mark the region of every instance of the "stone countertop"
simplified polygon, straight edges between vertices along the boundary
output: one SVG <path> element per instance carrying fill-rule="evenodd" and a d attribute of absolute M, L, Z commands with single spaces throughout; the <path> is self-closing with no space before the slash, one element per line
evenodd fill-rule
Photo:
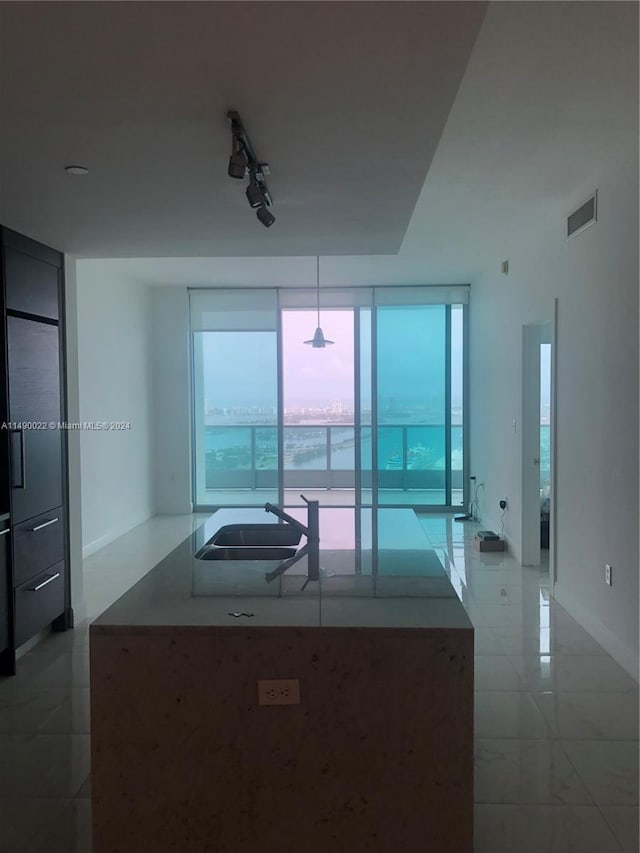
<path fill-rule="evenodd" d="M 296 627 L 301 628 L 472 629 L 472 625 L 443 568 L 411 509 L 360 510 L 331 508 L 320 508 L 320 552 L 321 580 L 301 589 L 306 579 L 306 557 L 270 584 L 263 577 L 273 565 L 258 562 L 252 565 L 199 560 L 193 556 L 223 525 L 237 523 L 278 523 L 277 517 L 257 509 L 220 509 L 91 624 L 92 632 L 109 633 L 138 628 L 148 630 L 179 626 L 211 628 L 233 627 L 252 628 Z M 306 510 L 302 508 L 286 512 L 306 523 Z"/>

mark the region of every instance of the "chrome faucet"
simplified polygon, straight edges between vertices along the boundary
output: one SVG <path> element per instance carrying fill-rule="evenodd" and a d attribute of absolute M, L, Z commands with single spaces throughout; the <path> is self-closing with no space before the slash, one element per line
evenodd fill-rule
<path fill-rule="evenodd" d="M 265 579 L 268 583 L 272 581 L 305 556 L 307 556 L 307 579 L 302 588 L 304 590 L 310 581 L 318 581 L 320 576 L 319 557 L 319 500 L 307 500 L 303 494 L 299 495 L 305 502 L 307 506 L 307 522 L 306 526 L 277 506 L 270 503 L 265 503 L 265 511 L 270 512 L 293 526 L 303 534 L 307 540 L 305 545 L 292 557 L 284 561 L 274 570 L 265 574 Z"/>

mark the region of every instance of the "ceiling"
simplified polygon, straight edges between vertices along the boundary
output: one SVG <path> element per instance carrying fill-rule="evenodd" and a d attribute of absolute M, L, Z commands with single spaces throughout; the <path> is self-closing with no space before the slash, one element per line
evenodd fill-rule
<path fill-rule="evenodd" d="M 486 3 L 300 2 L 8 3 L 1 6 L 2 205 L 3 223 L 80 257 L 315 255 L 397 253 L 448 116 L 486 9 Z M 277 223 L 268 231 L 257 221 L 244 196 L 245 183 L 226 176 L 231 140 L 226 111 L 238 109 L 258 157 L 271 165 L 270 187 Z M 87 176 L 71 177 L 63 169 L 69 163 L 89 167 Z"/>
<path fill-rule="evenodd" d="M 141 49 L 139 27 L 113 33 L 107 20 L 90 26 L 93 12 L 76 18 L 75 10 L 103 4 L 69 4 L 64 39 L 82 33 L 67 52 L 40 47 L 21 53 L 25 36 L 14 27 L 30 14 L 42 39 L 55 28 L 28 4 L 0 4 L 10 49 L 6 62 L 29 81 L 10 80 L 1 95 L 10 102 L 3 156 L 4 223 L 79 256 L 122 259 L 109 262 L 123 275 L 147 284 L 304 286 L 315 284 L 315 254 L 322 255 L 322 285 L 443 284 L 473 282 L 543 227 L 564 228 L 566 217 L 614 163 L 638 156 L 638 4 L 625 2 L 496 2 L 470 4 L 452 3 L 198 3 L 210 13 L 241 15 L 243 26 L 225 31 L 215 57 L 227 57 L 214 74 L 201 52 L 177 55 L 186 27 L 175 4 L 154 3 L 144 54 L 151 54 L 163 89 L 136 67 L 132 55 Z M 259 155 L 271 162 L 276 225 L 267 230 L 257 223 L 244 198 L 241 184 L 225 176 L 230 141 L 223 111 L 231 104 L 239 108 Z M 87 177 L 71 179 L 60 168 L 70 159 L 83 160 L 84 144 L 101 155 Z M 424 55 L 432 15 L 453 25 L 454 34 Z M 167 13 L 155 15 L 164 6 L 172 7 L 174 39 L 166 71 L 157 58 L 166 40 Z M 86 42 L 93 31 L 94 44 L 122 42 L 118 54 L 92 56 Z M 158 180 L 157 167 L 178 151 L 183 171 Z M 294 141 L 303 137 L 307 156 L 293 176 Z M 257 65 L 248 57 L 252 40 L 270 46 Z M 181 86 L 187 76 L 201 87 L 185 96 Z M 253 29 L 260 6 L 264 28 L 259 40 Z M 170 128 L 161 123 L 169 103 L 175 118 Z M 30 93 L 28 106 L 14 101 L 20 88 Z M 149 138 L 149 152 L 126 146 Z M 436 69 L 453 51 L 446 75 Z M 95 71 L 111 64 L 113 74 L 101 78 Z M 137 79 L 135 92 L 129 92 L 128 75 Z M 99 141 L 116 136 L 116 147 Z M 117 164 L 127 162 L 128 180 Z M 221 216 L 220 231 L 209 224 Z M 448 86 L 446 98 L 433 91 Z M 332 85 L 333 99 L 321 97 Z"/>

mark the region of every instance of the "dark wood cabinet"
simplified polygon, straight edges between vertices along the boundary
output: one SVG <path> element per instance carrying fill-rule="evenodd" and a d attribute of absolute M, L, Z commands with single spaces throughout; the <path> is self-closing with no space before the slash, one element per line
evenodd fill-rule
<path fill-rule="evenodd" d="M 15 646 L 19 646 L 25 642 L 59 617 L 65 606 L 65 565 L 62 561 L 53 565 L 44 572 L 40 573 L 15 589 Z"/>
<path fill-rule="evenodd" d="M 59 326 L 20 317 L 7 316 L 7 336 L 9 433 L 11 457 L 11 512 L 13 525 L 62 504 L 62 429 L 59 358 Z"/>
<path fill-rule="evenodd" d="M 47 261 L 26 253 L 30 248 L 29 243 L 17 243 L 23 247 L 22 252 L 10 245 L 5 247 L 4 256 L 6 305 L 9 310 L 36 315 L 40 317 L 59 320 L 59 285 L 61 274 L 59 266 L 54 265 L 56 252 Z"/>
<path fill-rule="evenodd" d="M 4 512 L 8 531 L 5 535 L 0 521 L 0 555 L 5 558 L 4 580 L 0 558 L 0 674 L 11 674 L 15 669 L 15 649 L 51 624 L 57 631 L 72 626 L 68 560 L 67 498 L 64 364 L 63 255 L 4 227 L 0 229 L 2 257 L 0 376 L 0 413 L 3 417 L 0 438 L 0 520 Z"/>
<path fill-rule="evenodd" d="M 65 529 L 65 517 L 64 508 L 60 506 L 49 512 L 45 513 L 13 527 L 13 560 L 14 586 L 20 585 L 52 564 L 64 559 L 65 553 L 64 533 Z"/>

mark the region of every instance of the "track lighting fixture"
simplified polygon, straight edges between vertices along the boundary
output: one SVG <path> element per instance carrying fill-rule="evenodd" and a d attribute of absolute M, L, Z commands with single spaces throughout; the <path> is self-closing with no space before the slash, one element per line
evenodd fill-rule
<path fill-rule="evenodd" d="M 257 207 L 256 214 L 258 219 L 265 227 L 269 227 L 275 222 L 275 218 L 264 204 Z"/>
<path fill-rule="evenodd" d="M 241 179 L 249 175 L 249 183 L 245 191 L 247 199 L 251 207 L 255 209 L 258 220 L 266 227 L 270 227 L 275 221 L 275 217 L 267 208 L 273 204 L 266 182 L 265 176 L 270 174 L 269 164 L 258 161 L 248 136 L 236 110 L 229 110 L 226 114 L 231 126 L 232 140 L 232 151 L 228 167 L 228 173 L 230 177 Z"/>
<path fill-rule="evenodd" d="M 267 228 L 271 227 L 274 223 L 276 218 L 267 208 L 265 203 L 256 209 L 256 215 L 258 220 Z"/>
<path fill-rule="evenodd" d="M 247 158 L 241 141 L 234 133 L 232 136 L 232 152 L 229 160 L 228 169 L 228 175 L 234 178 L 241 179 L 245 177 L 247 166 Z"/>
<path fill-rule="evenodd" d="M 253 208 L 257 208 L 265 204 L 265 197 L 261 186 L 258 182 L 257 174 L 255 170 L 249 170 L 250 181 L 246 191 L 246 195 L 250 205 Z"/>

